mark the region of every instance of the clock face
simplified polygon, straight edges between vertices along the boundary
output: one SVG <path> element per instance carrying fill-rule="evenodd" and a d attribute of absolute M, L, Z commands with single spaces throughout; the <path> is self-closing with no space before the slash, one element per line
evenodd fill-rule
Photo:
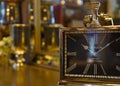
<path fill-rule="evenodd" d="M 81 30 L 83 29 L 79 30 L 65 30 L 63 34 L 63 60 L 64 76 L 67 77 L 76 77 L 89 78 L 93 78 L 110 79 L 120 79 L 120 30 L 118 29 L 115 30 L 113 29 L 102 30 L 94 29 Z"/>

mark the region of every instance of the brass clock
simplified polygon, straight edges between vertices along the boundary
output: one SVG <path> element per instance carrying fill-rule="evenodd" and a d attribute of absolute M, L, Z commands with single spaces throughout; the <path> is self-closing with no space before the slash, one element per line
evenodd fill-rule
<path fill-rule="evenodd" d="M 109 27 L 103 27 L 79 28 L 64 28 L 60 29 L 60 80 L 71 81 L 89 82 L 93 82 L 116 83 L 120 83 L 120 28 L 119 26 L 115 26 L 111 27 L 107 26 Z"/>

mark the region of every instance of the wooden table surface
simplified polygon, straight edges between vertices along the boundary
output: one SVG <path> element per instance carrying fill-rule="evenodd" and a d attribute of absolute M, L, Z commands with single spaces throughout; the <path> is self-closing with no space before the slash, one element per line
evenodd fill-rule
<path fill-rule="evenodd" d="M 0 86 L 57 86 L 57 85 L 59 78 L 59 73 L 58 71 L 54 71 L 52 70 L 39 67 L 28 65 L 30 66 L 26 65 L 18 69 L 14 69 L 11 67 L 4 67 L 0 66 Z"/>
<path fill-rule="evenodd" d="M 0 66 L 0 86 L 58 86 L 57 84 L 59 80 L 59 71 L 55 70 L 53 70 L 41 67 L 30 65 L 24 65 L 23 67 L 16 69 L 15 69 L 10 66 L 4 67 L 6 66 Z M 70 86 L 120 86 L 120 85 L 97 85 L 93 84 L 95 85 L 91 84 L 81 84 L 77 85 L 79 84 L 74 85 L 76 84 L 73 84 L 69 85 L 66 86 Z"/>

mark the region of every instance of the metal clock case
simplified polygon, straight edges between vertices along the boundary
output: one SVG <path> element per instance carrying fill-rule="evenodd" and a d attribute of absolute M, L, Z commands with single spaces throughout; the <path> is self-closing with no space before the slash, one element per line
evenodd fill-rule
<path fill-rule="evenodd" d="M 104 27 L 88 28 L 69 28 L 65 27 L 61 29 L 60 30 L 60 82 L 65 81 L 70 82 L 68 81 L 88 82 L 111 83 L 120 83 L 120 26 L 108 26 Z"/>

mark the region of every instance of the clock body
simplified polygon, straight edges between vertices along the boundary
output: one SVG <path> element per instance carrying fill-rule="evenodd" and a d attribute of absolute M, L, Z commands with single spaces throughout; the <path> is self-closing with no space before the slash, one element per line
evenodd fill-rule
<path fill-rule="evenodd" d="M 62 80 L 73 81 L 92 82 L 107 82 L 120 83 L 120 42 L 120 27 L 112 26 L 114 27 L 105 27 L 87 28 L 67 28 L 67 27 L 60 29 L 60 79 Z"/>

